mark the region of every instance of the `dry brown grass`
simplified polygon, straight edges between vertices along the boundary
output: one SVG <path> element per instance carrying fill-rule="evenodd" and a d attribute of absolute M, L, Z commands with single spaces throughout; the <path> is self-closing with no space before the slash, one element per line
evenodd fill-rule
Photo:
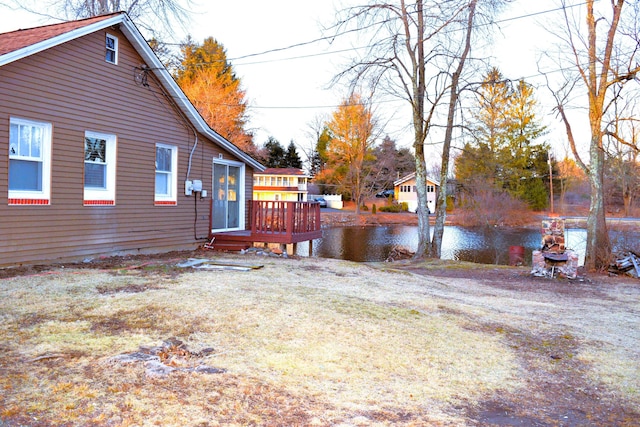
<path fill-rule="evenodd" d="M 293 260 L 216 255 L 220 259 L 265 264 L 263 269 L 248 272 L 178 270 L 161 262 L 141 268 L 90 269 L 54 268 L 48 273 L 0 280 L 0 326 L 3 331 L 0 346 L 0 424 L 15 425 L 211 426 L 216 425 L 474 425 L 475 410 L 497 395 L 516 394 L 530 385 L 529 371 L 548 368 L 549 355 L 580 363 L 580 377 L 603 388 L 602 400 L 615 396 L 622 402 L 640 404 L 638 330 L 639 287 L 627 286 L 597 298 L 565 298 L 550 291 L 522 292 L 487 285 L 483 280 L 441 277 L 414 273 L 420 265 L 367 265 L 324 259 Z M 112 361 L 113 356 L 138 350 L 142 346 L 157 345 L 169 337 L 177 337 L 195 352 L 213 348 L 201 360 L 209 366 L 226 370 L 222 374 L 174 372 L 165 377 L 148 376 L 143 363 L 122 364 Z M 588 304 L 589 314 L 579 314 Z"/>

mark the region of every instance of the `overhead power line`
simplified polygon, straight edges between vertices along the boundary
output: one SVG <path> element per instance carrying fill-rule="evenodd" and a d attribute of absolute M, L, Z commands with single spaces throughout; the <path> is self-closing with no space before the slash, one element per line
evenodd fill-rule
<path fill-rule="evenodd" d="M 362 28 L 350 30 L 330 36 L 321 37 L 311 40 L 292 44 L 287 46 L 230 58 L 226 61 L 239 61 L 244 59 L 253 58 L 279 52 L 283 52 L 300 47 L 314 44 L 323 41 L 334 40 L 341 36 L 362 30 Z M 347 52 L 368 48 L 369 46 L 361 46 L 344 49 L 293 56 L 289 57 L 242 63 L 236 65 L 257 65 L 267 63 L 296 60 Z M 582 1 L 574 4 L 525 14 L 501 19 L 483 25 L 488 25 L 505 23 L 561 11 L 565 9 L 573 8 L 585 5 L 587 3 Z M 293 106 L 260 106 L 252 105 L 252 109 L 276 110 L 295 109 L 330 109 L 337 108 L 339 105 Z M 559 69 L 543 73 L 538 73 L 516 79 L 514 80 L 527 80 L 541 77 L 546 74 L 550 74 L 566 70 Z M 399 98 L 394 100 L 377 101 L 376 104 L 394 102 L 398 102 Z M 195 65 L 205 65 L 208 63 L 194 64 Z"/>
<path fill-rule="evenodd" d="M 336 39 L 341 36 L 354 32 L 361 31 L 363 28 L 349 30 L 332 36 L 322 37 L 308 41 L 293 44 L 285 47 L 275 48 L 260 52 L 240 56 L 227 59 L 230 61 L 234 61 L 290 50 L 295 48 L 312 44 L 322 41 Z M 585 5 L 586 1 L 575 4 L 526 14 L 497 20 L 483 25 L 488 25 L 504 23 L 537 16 L 560 11 L 567 9 Z M 347 51 L 364 49 L 371 46 L 362 46 L 341 50 L 283 58 L 246 63 L 241 65 L 249 65 L 266 63 L 308 58 L 308 57 L 319 56 L 336 53 L 341 53 Z"/>

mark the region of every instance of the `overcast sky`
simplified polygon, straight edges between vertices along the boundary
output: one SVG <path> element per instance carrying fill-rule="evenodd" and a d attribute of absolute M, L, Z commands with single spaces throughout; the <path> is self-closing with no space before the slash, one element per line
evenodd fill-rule
<path fill-rule="evenodd" d="M 283 49 L 323 37 L 322 26 L 334 23 L 335 12 L 345 0 L 317 0 L 313 1 L 287 0 L 245 0 L 241 2 L 200 0 L 195 9 L 189 32 L 197 43 L 211 35 L 224 46 L 237 74 L 241 79 L 252 107 L 250 127 L 255 130 L 257 144 L 262 145 L 270 135 L 286 146 L 292 139 L 300 146 L 308 147 L 311 143 L 308 133 L 309 125 L 318 115 L 328 114 L 335 109 L 345 94 L 340 88 L 328 88 L 329 82 L 345 63 L 350 53 L 342 50 L 351 45 L 347 39 L 332 44 L 321 42 Z M 557 121 L 550 113 L 552 107 L 536 66 L 540 51 L 551 46 L 550 37 L 541 27 L 559 16 L 559 12 L 551 12 L 557 8 L 554 0 L 515 0 L 500 18 L 500 31 L 496 32 L 490 55 L 495 56 L 495 63 L 506 77 L 514 79 L 524 78 L 538 88 L 536 95 L 540 102 L 540 119 L 554 131 L 544 139 L 553 144 L 557 154 L 563 156 L 562 143 L 564 138 Z M 411 132 L 406 130 L 411 120 L 409 114 L 402 111 L 402 103 L 386 106 L 384 121 L 396 111 L 386 130 L 400 146 L 411 146 Z M 0 32 L 49 23 L 25 13 L 0 9 Z M 176 42 L 184 39 L 185 33 L 177 29 Z M 281 49 L 274 53 L 261 53 Z"/>

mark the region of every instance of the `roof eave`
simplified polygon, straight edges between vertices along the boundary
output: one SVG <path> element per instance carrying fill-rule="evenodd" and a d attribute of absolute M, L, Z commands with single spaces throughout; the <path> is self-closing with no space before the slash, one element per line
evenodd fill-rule
<path fill-rule="evenodd" d="M 143 59 L 152 66 L 155 74 L 170 93 L 172 98 L 198 131 L 217 143 L 223 148 L 257 170 L 262 171 L 265 167 L 246 153 L 217 133 L 209 126 L 184 94 L 168 71 L 157 57 L 135 25 L 125 12 L 70 31 L 65 33 L 0 56 L 0 66 L 2 66 L 61 44 L 111 26 L 121 24 L 120 29 L 134 46 Z"/>
<path fill-rule="evenodd" d="M 0 66 L 2 66 L 45 50 L 58 45 L 107 27 L 118 24 L 123 21 L 123 15 L 118 15 L 72 30 L 60 35 L 52 37 L 48 39 L 5 54 L 0 56 Z"/>
<path fill-rule="evenodd" d="M 213 140 L 226 150 L 232 153 L 254 168 L 260 171 L 266 169 L 263 165 L 213 130 L 204 120 L 197 110 L 184 94 L 171 75 L 151 49 L 142 35 L 137 29 L 131 20 L 125 14 L 124 25 L 120 29 L 136 47 L 139 53 L 147 63 L 152 65 L 153 72 L 163 85 L 169 92 L 174 101 L 195 127 L 197 131 L 205 135 Z"/>
<path fill-rule="evenodd" d="M 409 180 L 415 178 L 416 174 L 417 173 L 413 172 L 395 181 L 394 182 L 394 186 L 396 186 L 400 185 Z M 440 186 L 440 183 L 437 181 L 428 177 L 426 177 L 427 181 L 429 181 L 435 184 L 436 186 Z"/>

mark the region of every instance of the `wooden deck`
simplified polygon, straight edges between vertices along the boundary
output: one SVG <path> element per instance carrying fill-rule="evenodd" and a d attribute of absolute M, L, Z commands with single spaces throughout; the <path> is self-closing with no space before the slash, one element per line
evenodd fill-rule
<path fill-rule="evenodd" d="M 213 244 L 213 250 L 223 250 L 236 251 L 249 248 L 255 242 L 281 244 L 292 244 L 311 240 L 322 237 L 319 203 L 313 202 L 260 201 L 251 201 L 249 216 L 251 230 L 246 230 L 212 233 L 210 237 L 215 237 Z"/>

